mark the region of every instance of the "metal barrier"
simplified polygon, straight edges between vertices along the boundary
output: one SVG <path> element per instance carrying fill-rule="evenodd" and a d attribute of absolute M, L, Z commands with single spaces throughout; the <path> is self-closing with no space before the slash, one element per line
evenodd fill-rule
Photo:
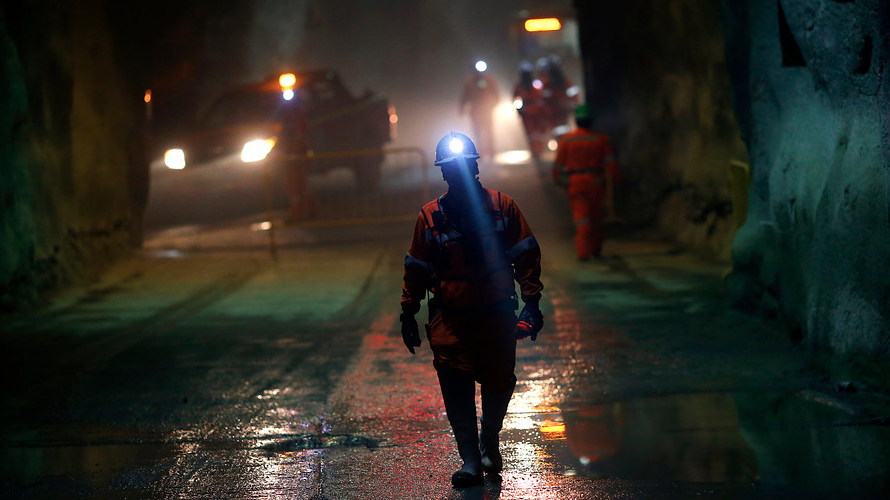
<path fill-rule="evenodd" d="M 385 159 L 381 167 L 382 180 L 379 189 L 352 191 L 345 187 L 342 177 L 332 180 L 326 184 L 317 178 L 324 179 L 325 175 L 309 177 L 317 180 L 310 187 L 310 195 L 323 200 L 316 203 L 317 211 L 314 217 L 289 225 L 303 228 L 344 226 L 406 221 L 413 221 L 422 203 L 429 201 L 431 188 L 429 174 L 430 165 L 423 150 L 417 147 L 396 147 L 390 148 L 317 153 L 311 154 L 294 154 L 281 157 L 275 162 L 267 162 L 264 172 L 266 215 L 269 224 L 268 233 L 270 254 L 277 259 L 276 231 L 280 223 L 275 220 L 277 186 L 274 169 L 284 163 L 298 161 L 325 161 L 383 155 Z M 392 158 L 400 156 L 416 157 L 417 163 L 399 166 Z M 364 165 L 351 165 L 350 170 L 372 167 Z"/>
<path fill-rule="evenodd" d="M 427 157 L 423 150 L 418 147 L 396 147 L 392 148 L 355 150 L 328 152 L 305 154 L 293 154 L 282 157 L 280 161 L 307 161 L 371 156 L 383 154 L 385 156 L 392 154 L 404 152 L 416 154 L 419 158 L 423 177 L 422 191 L 424 199 L 429 196 L 429 181 Z"/>

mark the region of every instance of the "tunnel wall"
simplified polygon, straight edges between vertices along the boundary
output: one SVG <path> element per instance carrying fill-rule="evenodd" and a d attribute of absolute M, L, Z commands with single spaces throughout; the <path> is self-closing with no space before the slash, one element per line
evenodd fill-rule
<path fill-rule="evenodd" d="M 617 200 L 619 214 L 635 225 L 653 224 L 666 236 L 705 256 L 729 262 L 732 238 L 739 224 L 733 214 L 733 194 L 730 175 L 730 161 L 747 162 L 746 151 L 732 107 L 731 88 L 726 68 L 721 7 L 718 1 L 684 0 L 626 0 L 621 2 L 575 2 L 579 23 L 581 47 L 585 63 L 585 94 L 595 113 L 595 127 L 611 136 L 625 180 Z M 743 216 L 746 210 L 742 196 L 735 216 Z M 734 186 L 743 192 L 745 185 Z"/>
<path fill-rule="evenodd" d="M 727 51 L 738 115 L 750 153 L 753 172 L 749 214 L 733 245 L 733 295 L 737 304 L 779 315 L 787 323 L 792 334 L 810 348 L 846 354 L 886 354 L 890 349 L 890 220 L 888 210 L 887 76 L 887 5 L 876 0 L 839 1 L 835 0 L 761 0 L 746 2 L 726 1 Z"/>
<path fill-rule="evenodd" d="M 888 3 L 875 0 L 763 0 L 685 1 L 627 0 L 623 2 L 575 2 L 581 33 L 587 99 L 596 112 L 596 127 L 612 136 L 626 181 L 619 198 L 619 212 L 633 222 L 654 224 L 662 233 L 703 254 L 733 261 L 731 296 L 736 306 L 783 318 L 792 336 L 814 350 L 885 355 L 890 341 L 890 242 L 888 196 L 890 189 L 890 113 L 888 109 Z M 730 175 L 730 163 L 749 165 L 750 182 Z"/>
<path fill-rule="evenodd" d="M 46 290 L 87 277 L 111 259 L 123 253 L 140 237 L 141 205 L 147 186 L 140 178 L 146 166 L 142 163 L 141 92 L 133 96 L 134 86 L 121 73 L 130 66 L 118 60 L 123 55 L 114 42 L 102 0 L 72 2 L 47 0 L 3 4 L 0 8 L 0 53 L 4 72 L 0 84 L 0 244 L 0 308 L 13 311 L 36 303 Z"/>

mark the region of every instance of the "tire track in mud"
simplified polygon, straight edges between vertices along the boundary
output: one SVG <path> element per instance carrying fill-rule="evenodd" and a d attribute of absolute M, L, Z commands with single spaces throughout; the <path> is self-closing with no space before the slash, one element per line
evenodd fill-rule
<path fill-rule="evenodd" d="M 367 301 L 369 293 L 373 287 L 376 281 L 380 281 L 381 278 L 380 273 L 381 265 L 389 252 L 383 250 L 378 253 L 375 259 L 370 270 L 364 280 L 356 296 L 336 315 L 342 318 L 349 319 L 353 319 L 363 303 Z"/>
<path fill-rule="evenodd" d="M 376 324 L 374 318 L 380 311 L 383 294 L 376 294 L 386 283 L 387 272 L 393 266 L 390 258 L 391 248 L 387 247 L 379 251 L 357 292 L 350 302 L 333 315 L 333 320 L 319 326 L 317 330 L 329 332 L 320 338 L 314 336 L 302 350 L 308 353 L 327 353 L 327 356 L 310 356 L 309 364 L 327 364 L 340 350 L 331 348 L 329 344 L 342 344 L 353 335 L 357 346 L 361 341 L 361 337 L 350 332 L 367 330 L 369 321 Z M 302 378 L 298 373 L 306 369 L 305 363 L 301 363 L 302 366 L 293 366 L 292 369 L 269 378 L 268 374 L 252 378 L 249 384 L 253 389 L 244 393 L 245 397 L 251 399 L 261 397 L 288 382 Z M 398 293 L 397 289 L 392 291 L 394 297 Z M 339 359 L 338 365 L 345 360 Z M 279 351 L 278 356 L 284 355 Z"/>
<path fill-rule="evenodd" d="M 183 299 L 164 307 L 147 317 L 136 321 L 120 329 L 97 344 L 87 349 L 94 352 L 93 358 L 100 360 L 108 360 L 119 353 L 146 339 L 145 334 L 162 332 L 168 330 L 185 319 L 193 316 L 212 305 L 232 295 L 242 288 L 264 268 L 258 263 L 253 261 L 253 265 L 243 267 L 233 272 L 229 272 L 199 288 Z"/>
<path fill-rule="evenodd" d="M 177 324 L 240 290 L 265 267 L 257 261 L 228 272 L 198 288 L 184 298 L 161 308 L 144 318 L 89 336 L 72 335 L 64 330 L 65 316 L 75 316 L 79 310 L 76 304 L 65 308 L 51 318 L 49 328 L 41 328 L 42 318 L 36 318 L 36 327 L 30 331 L 24 326 L 19 328 L 20 332 L 13 338 L 4 339 L 3 343 L 20 355 L 10 363 L 4 363 L 6 369 L 17 373 L 15 391 L 32 392 L 51 390 L 57 391 L 74 380 L 80 375 L 99 372 L 118 354 L 150 338 L 150 334 L 168 331 Z M 44 344 L 53 342 L 63 342 L 71 345 L 68 349 L 56 347 L 49 353 Z M 43 372 L 49 368 L 53 373 L 51 377 L 33 372 Z M 58 332 L 58 336 L 51 335 Z"/>
<path fill-rule="evenodd" d="M 224 405 L 215 410 L 227 415 L 236 413 L 246 429 L 280 427 L 283 433 L 296 432 L 291 427 L 301 427 L 322 433 L 326 424 L 318 419 L 325 411 L 325 396 L 337 385 L 362 342 L 362 335 L 376 324 L 381 311 L 387 309 L 381 303 L 387 295 L 384 290 L 391 292 L 394 302 L 399 291 L 397 287 L 390 290 L 389 270 L 394 264 L 388 244 L 367 262 L 371 265 L 364 273 L 363 280 L 347 304 L 331 315 L 331 319 L 318 324 L 294 325 L 295 332 L 282 334 L 277 333 L 254 335 L 255 344 L 236 344 L 218 360 L 206 375 L 207 380 L 230 378 L 233 370 L 244 370 L 238 367 L 241 360 L 249 360 L 257 346 L 266 353 L 262 369 L 244 371 L 239 386 L 217 387 L 214 391 L 224 390 L 226 402 L 241 402 L 237 411 Z M 199 430 L 198 440 L 225 440 L 226 429 L 212 427 Z M 278 422 L 270 413 L 283 408 L 298 408 L 288 422 Z M 396 305 L 388 316 L 390 329 Z"/>
<path fill-rule="evenodd" d="M 230 404 L 219 407 L 217 420 L 239 421 L 239 431 L 234 436 L 223 426 L 197 428 L 187 439 L 194 443 L 194 452 L 200 455 L 221 453 L 231 457 L 222 463 L 197 463 L 183 470 L 171 469 L 164 478 L 163 487 L 177 489 L 189 484 L 194 475 L 219 473 L 214 467 L 233 467 L 237 462 L 240 476 L 252 478 L 262 476 L 264 464 L 289 463 L 287 469 L 273 477 L 263 476 L 264 482 L 282 481 L 292 493 L 314 494 L 313 498 L 322 498 L 339 463 L 327 453 L 300 453 L 305 449 L 327 449 L 327 445 L 305 446 L 306 441 L 340 444 L 339 448 L 357 447 L 363 449 L 390 446 L 382 438 L 364 436 L 366 429 L 353 429 L 357 434 L 334 430 L 344 424 L 342 402 L 337 399 L 346 387 L 357 388 L 352 375 L 358 359 L 365 359 L 367 338 L 384 339 L 401 344 L 391 333 L 396 311 L 380 303 L 381 290 L 389 285 L 387 277 L 393 263 L 384 249 L 376 257 L 353 299 L 339 312 L 334 315 L 334 321 L 320 326 L 318 335 L 313 334 L 297 346 L 277 350 L 267 362 L 269 369 L 259 370 L 226 395 Z M 352 455 L 342 450 L 333 454 L 337 457 Z M 362 411 L 357 417 L 361 420 L 372 415 Z M 249 490 L 254 487 L 248 483 L 257 482 L 249 479 L 243 486 Z M 235 352 L 231 359 L 239 359 L 244 355 Z M 255 444 L 245 449 L 245 441 Z M 397 288 L 391 291 L 394 297 L 398 292 Z M 341 443 L 346 435 L 349 442 Z"/>

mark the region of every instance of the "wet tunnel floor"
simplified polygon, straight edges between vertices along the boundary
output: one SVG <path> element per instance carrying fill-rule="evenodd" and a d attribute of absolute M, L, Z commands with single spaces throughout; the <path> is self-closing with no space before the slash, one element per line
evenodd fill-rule
<path fill-rule="evenodd" d="M 103 282 L 42 315 L 18 319 L 0 341 L 4 394 L 0 414 L 0 498 L 61 498 L 134 499 L 181 498 L 411 499 L 804 498 L 884 498 L 889 490 L 890 435 L 885 414 L 861 403 L 865 395 L 839 392 L 834 380 L 821 381 L 790 343 L 777 341 L 775 325 L 725 310 L 720 267 L 706 266 L 650 241 L 611 241 L 609 258 L 583 267 L 553 256 L 547 263 L 546 328 L 536 343 L 520 342 L 517 354 L 517 387 L 501 437 L 506 469 L 476 489 L 452 490 L 448 477 L 459 465 L 426 342 L 415 357 L 407 353 L 398 335 L 393 290 L 398 290 L 404 248 L 392 242 L 372 252 L 367 245 L 339 245 L 286 249 L 274 265 L 265 254 L 183 253 L 175 259 L 152 258 L 123 264 Z M 571 255 L 568 247 L 543 231 L 540 238 L 552 256 Z"/>
<path fill-rule="evenodd" d="M 648 498 L 674 498 L 687 495 L 720 498 L 847 498 L 878 498 L 886 489 L 890 427 L 870 424 L 803 394 L 704 394 L 662 396 L 528 413 L 510 413 L 502 439 L 507 468 L 497 480 L 490 475 L 486 485 L 476 489 L 505 498 L 627 498 L 639 493 Z M 448 480 L 440 462 L 451 446 L 449 433 L 422 425 L 366 418 L 334 427 L 357 427 L 383 438 L 333 432 L 256 436 L 217 441 L 189 440 L 29 443 L 26 436 L 8 436 L 2 452 L 4 487 L 1 491 L 6 498 L 57 498 L 60 491 L 68 498 L 224 498 L 471 498 L 473 489 L 462 491 L 428 487 Z M 208 475 L 225 478 L 228 484 L 214 486 Z M 394 425 L 404 426 L 401 430 L 386 429 Z"/>

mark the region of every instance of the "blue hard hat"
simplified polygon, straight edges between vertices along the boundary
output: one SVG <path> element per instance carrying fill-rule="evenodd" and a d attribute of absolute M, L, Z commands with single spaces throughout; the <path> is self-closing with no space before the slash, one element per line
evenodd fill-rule
<path fill-rule="evenodd" d="M 459 159 L 476 159 L 480 158 L 475 146 L 468 136 L 457 132 L 451 132 L 439 140 L 436 149 L 436 156 L 435 165 L 438 166 L 452 162 Z"/>

